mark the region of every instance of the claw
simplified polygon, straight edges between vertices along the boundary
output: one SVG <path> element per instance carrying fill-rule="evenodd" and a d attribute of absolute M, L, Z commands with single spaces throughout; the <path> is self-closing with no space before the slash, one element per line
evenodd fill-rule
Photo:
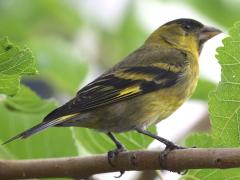
<path fill-rule="evenodd" d="M 115 176 L 113 177 L 118 178 L 122 177 L 122 175 L 126 172 L 124 171 L 120 171 L 120 175 L 119 176 Z"/>
<path fill-rule="evenodd" d="M 111 160 L 114 156 L 114 152 L 113 151 L 109 151 L 107 155 L 108 157 L 108 162 L 113 168 L 114 166 L 114 165 Z"/>

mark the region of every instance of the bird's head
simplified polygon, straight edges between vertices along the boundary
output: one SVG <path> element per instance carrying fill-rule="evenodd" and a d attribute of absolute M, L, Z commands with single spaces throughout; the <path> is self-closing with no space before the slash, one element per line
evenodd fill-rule
<path fill-rule="evenodd" d="M 168 46 L 181 49 L 190 51 L 199 54 L 201 50 L 203 45 L 205 42 L 221 32 L 220 30 L 215 28 L 206 26 L 199 22 L 195 20 L 191 19 L 178 19 L 171 21 L 161 26 L 155 31 L 153 32 L 147 40 L 146 43 L 159 43 Z"/>

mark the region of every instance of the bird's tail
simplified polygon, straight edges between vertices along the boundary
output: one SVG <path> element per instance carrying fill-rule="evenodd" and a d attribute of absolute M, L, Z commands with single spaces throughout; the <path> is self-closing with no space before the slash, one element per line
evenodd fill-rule
<path fill-rule="evenodd" d="M 46 121 L 36 125 L 33 127 L 13 137 L 1 144 L 3 145 L 15 140 L 19 138 L 22 138 L 23 139 L 28 137 L 39 132 L 40 131 L 46 129 L 46 128 L 54 126 L 60 123 L 62 119 L 60 118 L 50 121 Z"/>

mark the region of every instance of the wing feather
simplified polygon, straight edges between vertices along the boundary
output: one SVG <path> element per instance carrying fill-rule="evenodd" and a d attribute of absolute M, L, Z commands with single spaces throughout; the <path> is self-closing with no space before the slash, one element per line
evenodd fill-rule
<path fill-rule="evenodd" d="M 96 108 L 115 103 L 121 101 L 129 99 L 147 93 L 161 89 L 170 87 L 175 85 L 181 76 L 182 72 L 180 68 L 179 71 L 171 71 L 171 68 L 161 68 L 161 66 L 152 65 L 150 66 L 140 66 L 121 69 L 111 73 L 102 75 L 94 81 L 89 84 L 83 88 L 77 93 L 76 97 L 64 105 L 50 113 L 43 121 L 47 121 L 58 118 L 62 116 L 79 113 L 86 112 L 92 110 Z"/>

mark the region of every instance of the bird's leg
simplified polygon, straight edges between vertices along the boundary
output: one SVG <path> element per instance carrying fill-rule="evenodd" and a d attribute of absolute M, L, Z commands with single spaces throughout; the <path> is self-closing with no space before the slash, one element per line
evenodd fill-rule
<path fill-rule="evenodd" d="M 140 128 L 136 128 L 136 131 L 142 134 L 146 135 L 155 139 L 166 145 L 166 146 L 165 150 L 161 153 L 160 159 L 160 163 L 164 166 L 164 163 L 163 163 L 166 158 L 166 157 L 170 151 L 174 150 L 175 149 L 185 149 L 185 147 L 179 146 L 170 141 L 166 139 L 156 135 L 146 130 Z"/>
<path fill-rule="evenodd" d="M 166 139 L 156 135 L 146 130 L 144 130 L 140 128 L 136 128 L 136 131 L 142 134 L 146 135 L 155 139 L 166 145 L 166 149 L 164 150 L 168 149 L 170 150 L 179 149 L 184 149 L 184 147 L 179 146 L 170 141 Z"/>
<path fill-rule="evenodd" d="M 116 145 L 116 149 L 109 152 L 111 152 L 115 154 L 116 155 L 121 152 L 124 151 L 125 151 L 125 149 L 123 145 L 121 144 L 119 140 L 117 140 L 115 136 L 110 132 L 107 133 L 107 134 L 115 144 Z"/>
<path fill-rule="evenodd" d="M 112 150 L 108 152 L 108 161 L 111 166 L 114 167 L 114 164 L 112 163 L 112 159 L 116 156 L 121 152 L 125 151 L 126 150 L 122 144 L 121 144 L 119 140 L 117 140 L 115 136 L 110 132 L 107 133 L 107 134 L 115 144 L 116 145 L 116 149 Z M 118 178 L 121 177 L 124 173 L 124 171 L 120 171 L 120 176 L 116 177 Z"/>

